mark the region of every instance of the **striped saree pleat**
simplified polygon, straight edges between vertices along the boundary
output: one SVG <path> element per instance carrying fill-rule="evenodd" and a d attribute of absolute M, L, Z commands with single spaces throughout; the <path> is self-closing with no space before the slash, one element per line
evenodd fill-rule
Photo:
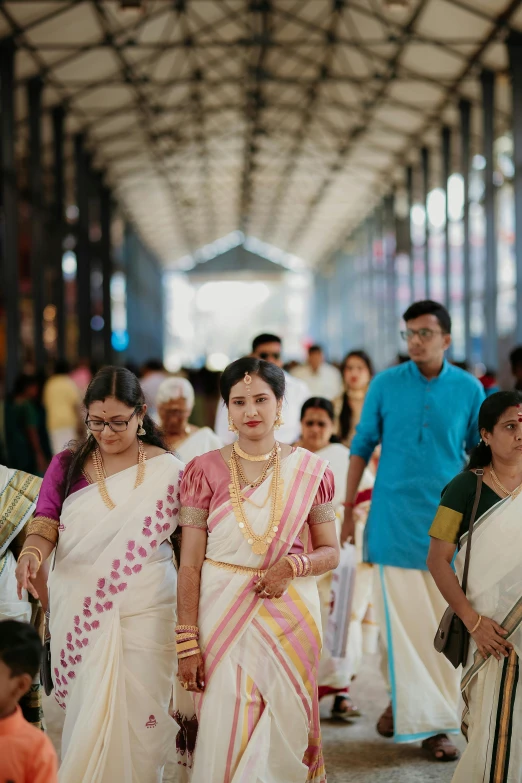
<path fill-rule="evenodd" d="M 519 657 L 513 649 L 509 656 L 504 660 L 497 712 L 492 760 L 489 783 L 507 783 L 508 777 L 512 734 L 514 705 L 519 678 Z"/>

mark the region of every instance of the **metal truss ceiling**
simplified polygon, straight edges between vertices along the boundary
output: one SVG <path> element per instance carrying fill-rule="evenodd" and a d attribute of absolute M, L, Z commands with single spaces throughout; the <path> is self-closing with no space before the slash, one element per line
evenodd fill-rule
<path fill-rule="evenodd" d="M 44 81 L 46 162 L 51 163 L 51 108 L 62 103 L 67 107 L 67 136 L 84 131 L 95 165 L 104 170 L 115 194 L 148 243 L 168 267 L 196 249 L 238 229 L 305 259 L 311 266 L 319 262 L 354 227 L 392 183 L 413 150 L 430 141 L 441 122 L 457 124 L 456 105 L 461 97 L 480 104 L 479 75 L 481 66 L 504 73 L 508 62 L 503 40 L 511 29 L 522 29 L 522 3 L 503 0 L 410 0 L 404 13 L 392 12 L 385 0 L 144 0 L 141 12 L 124 10 L 118 1 L 86 0 L 34 1 L 0 2 L 0 35 L 17 41 L 17 154 L 27 160 L 27 80 L 40 75 Z M 509 116 L 509 85 L 505 78 L 499 89 L 499 116 Z"/>

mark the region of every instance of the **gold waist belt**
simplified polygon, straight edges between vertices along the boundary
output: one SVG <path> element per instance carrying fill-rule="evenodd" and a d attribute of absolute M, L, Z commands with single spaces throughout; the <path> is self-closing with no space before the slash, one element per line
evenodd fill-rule
<path fill-rule="evenodd" d="M 250 567 L 232 564 L 227 563 L 213 560 L 209 558 L 206 558 L 205 561 L 217 567 L 230 571 L 251 576 L 255 576 L 261 578 L 266 572 L 266 570 Z"/>

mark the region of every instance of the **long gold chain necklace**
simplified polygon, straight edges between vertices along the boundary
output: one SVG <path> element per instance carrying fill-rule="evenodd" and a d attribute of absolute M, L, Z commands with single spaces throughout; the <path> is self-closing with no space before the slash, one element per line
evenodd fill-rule
<path fill-rule="evenodd" d="M 522 491 L 522 483 L 516 487 L 514 491 L 509 491 L 500 481 L 497 476 L 495 471 L 490 464 L 490 473 L 493 481 L 500 490 L 506 494 L 506 496 L 511 496 L 514 500 Z"/>
<path fill-rule="evenodd" d="M 235 516 L 240 530 L 251 547 L 254 554 L 264 554 L 267 550 L 277 532 L 282 513 L 283 501 L 283 481 L 281 473 L 280 447 L 276 444 L 275 460 L 270 492 L 271 498 L 271 507 L 269 525 L 262 535 L 255 534 L 248 521 L 243 505 L 243 497 L 241 491 L 240 476 L 236 460 L 232 457 L 229 462 L 231 481 L 229 488 L 230 497 Z"/>
<path fill-rule="evenodd" d="M 269 453 L 258 455 L 253 455 L 246 452 L 240 447 L 237 441 L 233 443 L 233 450 L 235 454 L 247 461 L 254 462 L 259 462 L 268 460 L 274 452 L 274 449 L 280 445 L 276 441 Z"/>
<path fill-rule="evenodd" d="M 92 453 L 92 458 L 98 489 L 104 503 L 110 510 L 114 509 L 116 505 L 111 498 L 108 492 L 105 481 L 107 475 L 105 470 L 102 456 L 98 445 Z M 145 476 L 145 472 L 146 454 L 141 440 L 138 440 L 138 451 L 137 474 L 134 489 L 143 483 Z"/>

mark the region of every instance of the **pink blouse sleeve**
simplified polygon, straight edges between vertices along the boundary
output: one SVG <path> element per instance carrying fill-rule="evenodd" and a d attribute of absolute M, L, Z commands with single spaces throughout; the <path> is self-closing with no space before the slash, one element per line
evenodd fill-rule
<path fill-rule="evenodd" d="M 334 495 L 335 485 L 333 472 L 328 467 L 324 474 L 315 497 L 308 519 L 308 524 L 311 526 L 329 522 L 335 521 L 336 517 L 332 502 Z"/>
<path fill-rule="evenodd" d="M 181 501 L 180 526 L 198 528 L 206 530 L 210 504 L 213 493 L 202 466 L 200 458 L 196 457 L 186 466 L 180 489 Z"/>
<path fill-rule="evenodd" d="M 53 456 L 49 466 L 45 473 L 42 483 L 36 507 L 35 515 L 35 519 L 44 519 L 59 522 L 63 503 L 65 499 L 65 491 L 67 474 L 73 454 L 67 449 Z"/>

